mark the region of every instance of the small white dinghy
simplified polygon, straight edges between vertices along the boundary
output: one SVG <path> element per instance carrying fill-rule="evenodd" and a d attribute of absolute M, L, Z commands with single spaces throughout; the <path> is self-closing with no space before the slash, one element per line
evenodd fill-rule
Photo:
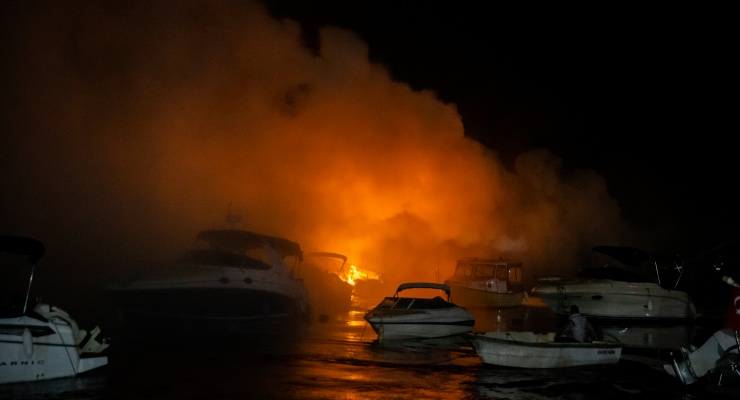
<path fill-rule="evenodd" d="M 532 332 L 484 332 L 464 335 L 471 342 L 481 361 L 485 364 L 509 367 L 526 368 L 556 368 L 603 364 L 614 364 L 618 362 L 622 355 L 623 344 L 615 342 L 596 341 L 589 343 L 565 342 L 556 342 L 554 332 L 540 334 Z"/>

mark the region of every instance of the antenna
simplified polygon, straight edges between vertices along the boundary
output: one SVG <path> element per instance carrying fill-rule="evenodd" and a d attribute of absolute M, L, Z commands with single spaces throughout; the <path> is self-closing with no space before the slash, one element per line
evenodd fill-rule
<path fill-rule="evenodd" d="M 237 214 L 229 213 L 226 218 L 228 223 L 231 228 L 235 228 L 240 222 L 241 221 L 241 217 Z"/>
<path fill-rule="evenodd" d="M 229 226 L 233 229 L 237 227 L 241 220 L 241 217 L 237 214 L 232 213 L 231 209 L 232 207 L 232 203 L 229 203 L 229 211 L 226 217 L 227 222 Z"/>

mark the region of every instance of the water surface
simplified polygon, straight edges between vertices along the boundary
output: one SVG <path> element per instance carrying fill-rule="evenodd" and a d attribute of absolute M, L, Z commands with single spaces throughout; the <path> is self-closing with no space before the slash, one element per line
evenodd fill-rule
<path fill-rule="evenodd" d="M 290 335 L 271 337 L 241 337 L 236 340 L 201 337 L 198 343 L 175 339 L 156 344 L 111 346 L 110 365 L 75 378 L 0 386 L 0 398 L 25 399 L 449 399 L 625 399 L 699 399 L 705 397 L 683 386 L 660 369 L 660 353 L 641 352 L 625 357 L 616 365 L 580 367 L 552 370 L 525 370 L 485 366 L 466 342 L 460 339 L 378 344 L 377 336 L 362 318 L 362 313 L 376 302 L 355 300 L 349 310 L 322 310 L 305 330 Z M 558 323 L 558 317 L 540 305 L 505 310 L 485 309 L 471 310 L 477 319 L 475 330 L 546 330 Z"/>

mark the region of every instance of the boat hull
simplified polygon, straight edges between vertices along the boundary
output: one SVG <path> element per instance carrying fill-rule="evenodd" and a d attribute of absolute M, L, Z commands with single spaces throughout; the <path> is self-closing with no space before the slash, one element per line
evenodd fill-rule
<path fill-rule="evenodd" d="M 454 299 L 455 303 L 465 307 L 475 308 L 476 307 L 483 307 L 504 308 L 522 306 L 525 300 L 525 292 L 501 293 L 454 285 L 450 282 L 451 298 Z"/>
<path fill-rule="evenodd" d="M 301 253 L 299 244 L 282 238 L 267 236 L 243 230 L 227 229 L 223 230 L 200 231 L 197 236 L 199 242 L 172 263 L 150 263 L 131 266 L 140 270 L 139 276 L 121 279 L 106 286 L 106 293 L 118 311 L 118 328 L 122 330 L 126 339 L 132 341 L 169 340 L 165 337 L 209 338 L 215 335 L 228 335 L 238 333 L 259 334 L 292 333 L 296 327 L 310 321 L 311 305 L 307 287 L 301 276 Z"/>
<path fill-rule="evenodd" d="M 574 280 L 541 283 L 532 290 L 533 294 L 540 297 L 555 313 L 568 316 L 571 305 L 577 305 L 581 313 L 589 317 L 613 319 L 663 321 L 693 320 L 696 316 L 696 309 L 689 295 L 685 292 L 677 290 L 667 290 L 654 283 L 636 283 L 607 280 L 587 280 L 583 281 Z"/>
<path fill-rule="evenodd" d="M 536 334 L 532 332 L 488 332 L 467 335 L 483 364 L 508 367 L 541 369 L 571 367 L 587 365 L 614 364 L 618 362 L 621 357 L 623 345 L 618 343 L 597 342 L 589 343 L 561 343 L 553 342 L 554 333 L 544 334 Z"/>
<path fill-rule="evenodd" d="M 432 310 L 413 314 L 395 313 L 369 313 L 365 318 L 377 334 L 379 341 L 439 338 L 460 335 L 471 332 L 476 321 L 467 311 L 461 308 L 448 308 L 450 309 Z"/>
<path fill-rule="evenodd" d="M 185 336 L 204 333 L 215 334 L 241 334 L 258 333 L 269 334 L 293 331 L 297 327 L 306 324 L 310 318 L 310 312 L 304 299 L 269 291 L 215 288 L 173 288 L 150 290 L 131 290 L 117 293 L 115 300 L 119 311 L 119 327 L 125 332 L 132 333 L 131 337 L 140 338 L 141 332 L 160 332 L 168 335 Z M 146 335 L 144 339 L 155 339 Z"/>
<path fill-rule="evenodd" d="M 693 323 L 673 323 L 657 324 L 653 323 L 647 324 L 628 323 L 620 325 L 598 325 L 605 339 L 613 339 L 621 343 L 626 347 L 632 349 L 645 349 L 666 350 L 679 348 L 681 346 L 688 346 L 692 341 L 696 333 L 696 325 Z"/>
<path fill-rule="evenodd" d="M 107 365 L 108 357 L 99 355 L 89 356 L 82 355 L 76 339 L 76 333 L 71 325 L 62 322 L 44 321 L 27 316 L 0 319 L 0 384 L 34 381 L 70 377 Z"/>

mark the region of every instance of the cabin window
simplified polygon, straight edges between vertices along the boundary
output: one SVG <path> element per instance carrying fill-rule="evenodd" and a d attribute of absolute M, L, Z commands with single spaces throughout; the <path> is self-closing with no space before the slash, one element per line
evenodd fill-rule
<path fill-rule="evenodd" d="M 509 281 L 512 283 L 522 283 L 523 281 L 522 272 L 521 268 L 510 268 L 509 273 Z"/>
<path fill-rule="evenodd" d="M 217 265 L 240 266 L 245 262 L 245 258 L 243 255 L 230 252 L 216 250 L 205 249 L 201 250 L 192 250 L 185 253 L 177 259 L 177 263 L 184 264 L 207 265 Z"/>
<path fill-rule="evenodd" d="M 496 269 L 496 278 L 500 281 L 507 281 L 508 279 L 508 270 L 506 265 L 498 265 Z"/>
<path fill-rule="evenodd" d="M 266 248 L 259 246 L 250 248 L 245 251 L 248 261 L 244 266 L 249 268 L 264 269 L 268 269 L 272 264 L 272 260 L 270 255 Z"/>
<path fill-rule="evenodd" d="M 476 277 L 485 278 L 492 278 L 496 276 L 495 273 L 495 265 L 478 265 L 476 269 L 475 274 Z"/>
<path fill-rule="evenodd" d="M 510 289 L 517 291 L 524 289 L 523 276 L 521 264 L 514 264 L 514 266 L 509 269 L 509 277 Z"/>
<path fill-rule="evenodd" d="M 472 276 L 473 270 L 473 265 L 471 264 L 458 264 L 456 268 L 455 275 L 455 276 L 468 277 Z"/>

